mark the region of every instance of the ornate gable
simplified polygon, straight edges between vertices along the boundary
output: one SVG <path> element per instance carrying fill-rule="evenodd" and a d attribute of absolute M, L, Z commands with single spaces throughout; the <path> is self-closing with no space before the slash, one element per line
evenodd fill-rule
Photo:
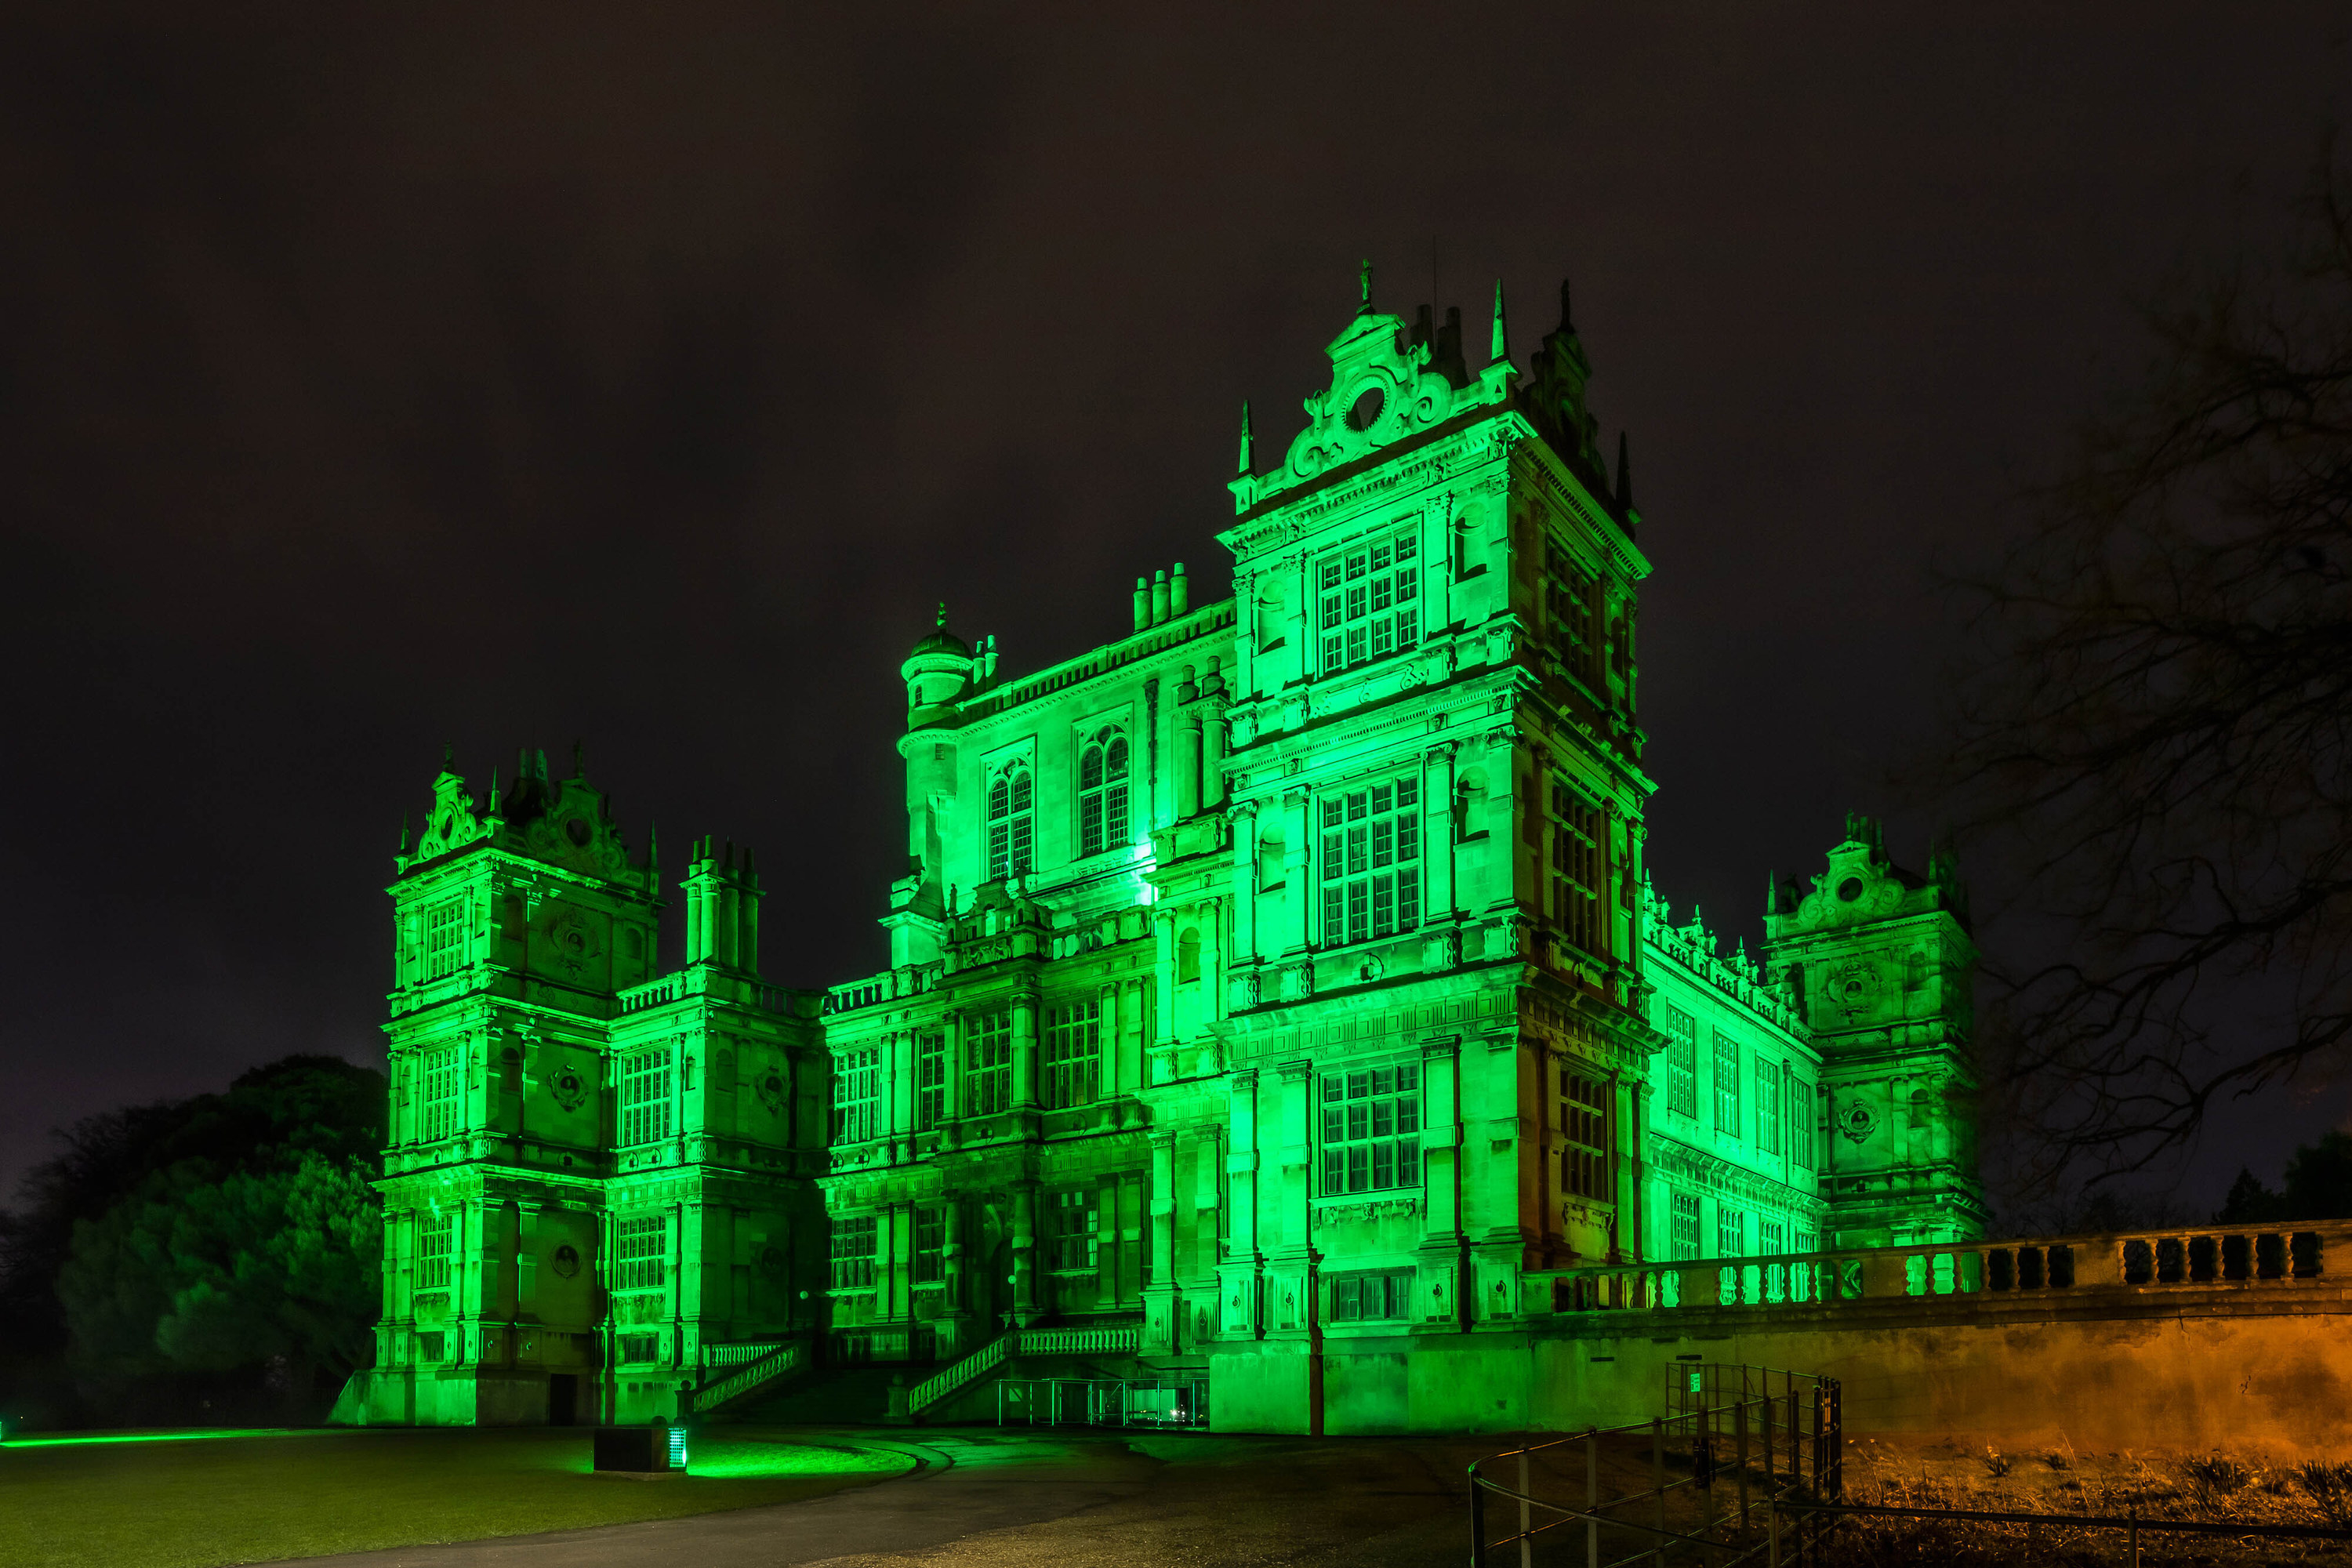
<path fill-rule="evenodd" d="M 1473 378 L 1460 365 L 1458 317 L 1433 342 L 1426 311 L 1410 334 L 1402 318 L 1372 309 L 1369 266 L 1365 267 L 1359 313 L 1326 348 L 1333 367 L 1329 386 L 1303 399 L 1309 424 L 1296 437 L 1281 467 L 1265 475 L 1253 474 L 1246 409 L 1240 472 L 1231 483 L 1238 514 L 1324 474 L 1433 427 L 1468 409 L 1503 403 L 1509 397 L 1512 374 L 1507 354 L 1500 352 L 1499 292 L 1497 298 L 1496 352 L 1486 368 Z"/>

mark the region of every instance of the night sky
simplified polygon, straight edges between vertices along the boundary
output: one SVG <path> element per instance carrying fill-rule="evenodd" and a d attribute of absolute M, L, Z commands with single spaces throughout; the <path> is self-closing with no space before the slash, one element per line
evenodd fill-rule
<path fill-rule="evenodd" d="M 1935 751 L 1937 688 L 1963 607 L 1934 583 L 2018 526 L 2012 495 L 2063 456 L 2067 428 L 2148 357 L 2131 303 L 2181 258 L 2220 249 L 2301 178 L 2352 80 L 2352 14 L 2336 5 L 1888 7 L 1131 7 L 648 6 L 122 5 L 14 5 L 0 37 L 0 497 L 7 831 L 0 838 L 0 1184 L 40 1155 L 45 1129 L 124 1100 L 194 1092 L 294 1050 L 380 1063 L 392 849 L 449 743 L 478 788 L 527 744 L 565 765 L 577 738 L 636 846 L 657 821 L 673 876 L 689 834 L 755 844 L 769 884 L 764 969 L 809 986 L 880 969 L 886 884 L 903 868 L 898 664 L 942 595 L 965 635 L 994 631 L 1015 675 L 1125 632 L 1133 576 L 1182 559 L 1201 600 L 1222 595 L 1237 408 L 1253 399 L 1264 455 L 1286 447 L 1370 258 L 1382 307 L 1460 303 L 1475 324 L 1502 278 L 1522 363 L 1571 273 L 1606 446 L 1630 427 L 1650 580 L 1643 642 L 1654 873 L 1672 900 L 1755 942 L 1768 869 L 1817 869 L 1848 808 L 1892 806 L 1889 773 Z M 2312 1099 L 2236 1115 L 2189 1173 L 2206 1205 L 2242 1158 L 2265 1174 L 2326 1109 Z M 1923 862 L 1932 802 L 1893 814 L 1897 857 Z"/>

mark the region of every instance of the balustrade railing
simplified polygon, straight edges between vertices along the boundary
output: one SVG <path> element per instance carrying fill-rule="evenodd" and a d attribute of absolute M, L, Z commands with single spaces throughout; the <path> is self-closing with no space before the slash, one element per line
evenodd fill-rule
<path fill-rule="evenodd" d="M 2331 1245 L 2339 1257 L 2352 1255 L 2352 1224 L 2331 1222 L 2299 1227 L 2202 1227 L 2179 1231 L 1995 1242 L 1938 1243 L 1864 1250 L 1584 1268 L 1528 1273 L 1524 1310 L 1531 1314 L 1767 1306 L 1827 1306 L 1873 1300 L 1966 1297 L 2013 1300 L 2057 1293 L 2231 1290 L 2308 1287 L 2323 1279 Z"/>
<path fill-rule="evenodd" d="M 709 1376 L 694 1390 L 691 1404 L 696 1415 L 707 1414 L 808 1365 L 808 1342 L 801 1340 L 778 1342 L 706 1346 L 705 1365 L 719 1375 Z"/>
<path fill-rule="evenodd" d="M 1139 1326 L 1013 1328 L 918 1385 L 908 1393 L 908 1413 L 918 1415 L 1018 1356 L 1105 1354 L 1134 1354 L 1141 1348 Z"/>
<path fill-rule="evenodd" d="M 833 986 L 824 991 L 820 1010 L 824 1016 L 831 1016 L 925 994 L 935 987 L 943 971 L 942 964 L 931 963 L 887 971 L 874 976 Z"/>

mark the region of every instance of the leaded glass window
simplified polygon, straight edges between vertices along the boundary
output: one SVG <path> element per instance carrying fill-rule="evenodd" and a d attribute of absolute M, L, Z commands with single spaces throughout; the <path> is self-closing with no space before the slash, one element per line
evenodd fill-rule
<path fill-rule="evenodd" d="M 989 876 L 992 880 L 1026 874 L 1033 868 L 1034 780 L 1026 763 L 1014 763 L 998 771 L 990 784 L 988 802 Z"/>
<path fill-rule="evenodd" d="M 1745 1255 L 1743 1214 L 1727 1204 L 1719 1204 L 1717 1210 L 1717 1257 L 1734 1258 Z"/>
<path fill-rule="evenodd" d="M 1079 755 L 1079 855 L 1090 856 L 1124 846 L 1129 827 L 1129 742 L 1118 729 L 1105 729 L 1087 741 Z"/>
<path fill-rule="evenodd" d="M 1410 1314 L 1410 1303 L 1415 1271 L 1409 1268 L 1334 1274 L 1329 1279 L 1330 1320 L 1333 1323 L 1405 1320 Z"/>
<path fill-rule="evenodd" d="M 1791 1074 L 1787 1085 L 1790 1150 L 1793 1161 L 1801 1168 L 1811 1172 L 1817 1165 L 1814 1122 L 1815 1090 L 1813 1086 Z"/>
<path fill-rule="evenodd" d="M 1009 1010 L 970 1016 L 966 1026 L 965 1074 L 968 1114 L 978 1117 L 997 1114 L 1010 1109 L 1012 1093 L 1012 1018 Z"/>
<path fill-rule="evenodd" d="M 670 1136 L 674 1124 L 672 1085 L 673 1049 L 666 1045 L 633 1052 L 623 1058 L 619 1087 L 620 1142 L 624 1146 L 644 1143 Z"/>
<path fill-rule="evenodd" d="M 945 1035 L 934 1031 L 918 1036 L 916 1046 L 917 1097 L 918 1125 L 920 1131 L 932 1131 L 944 1123 L 948 1116 L 947 1058 Z"/>
<path fill-rule="evenodd" d="M 1778 1220 L 1761 1220 L 1759 1226 L 1759 1253 L 1765 1256 L 1780 1255 L 1787 1251 L 1784 1223 Z"/>
<path fill-rule="evenodd" d="M 1072 1189 L 1055 1194 L 1050 1214 L 1053 1269 L 1062 1272 L 1093 1271 L 1098 1267 L 1099 1215 L 1093 1189 Z"/>
<path fill-rule="evenodd" d="M 1675 1193 L 1672 1196 L 1671 1225 L 1671 1253 L 1675 1259 L 1696 1259 L 1700 1255 L 1700 1199 L 1696 1194 Z"/>
<path fill-rule="evenodd" d="M 423 1058 L 423 1140 L 436 1142 L 453 1136 L 462 1128 L 466 1048 L 460 1045 L 430 1050 Z"/>
<path fill-rule="evenodd" d="M 834 1079 L 834 1142 L 846 1143 L 866 1142 L 879 1136 L 882 1099 L 881 1046 L 877 1045 L 844 1048 L 835 1054 Z"/>
<path fill-rule="evenodd" d="M 1557 779 L 1550 784 L 1551 830 L 1551 899 L 1553 918 L 1568 942 L 1589 954 L 1605 958 L 1609 952 L 1608 907 L 1604 899 L 1606 876 L 1601 810 Z"/>
<path fill-rule="evenodd" d="M 868 1289 L 874 1286 L 878 1230 L 875 1215 L 834 1217 L 829 1234 L 829 1284 L 834 1289 Z"/>
<path fill-rule="evenodd" d="M 616 1229 L 614 1289 L 624 1290 L 661 1289 L 666 1285 L 667 1216 L 656 1215 L 622 1219 Z"/>
<path fill-rule="evenodd" d="M 1321 639 L 1321 668 L 1327 674 L 1418 645 L 1419 623 L 1417 541 L 1408 530 L 1389 538 L 1324 557 L 1318 566 L 1318 627 Z"/>
<path fill-rule="evenodd" d="M 1406 774 L 1363 789 L 1324 795 L 1320 808 L 1320 851 L 1323 894 L 1323 944 L 1331 947 L 1412 930 L 1420 924 L 1421 853 L 1420 780 Z"/>
<path fill-rule="evenodd" d="M 421 1290 L 447 1289 L 451 1285 L 455 1247 L 455 1213 L 440 1213 L 423 1215 L 418 1222 L 415 1288 Z"/>
<path fill-rule="evenodd" d="M 465 946 L 464 900 L 450 899 L 433 905 L 426 913 L 426 979 L 436 979 L 451 974 L 463 965 Z"/>
<path fill-rule="evenodd" d="M 1759 1059 L 1755 1064 L 1753 1078 L 1757 1096 L 1756 1113 L 1759 1144 L 1764 1153 L 1777 1155 L 1782 1152 L 1783 1133 L 1781 1104 L 1781 1070 L 1779 1064 Z"/>
<path fill-rule="evenodd" d="M 944 1246 L 947 1211 L 941 1206 L 932 1205 L 918 1208 L 915 1213 L 912 1282 L 919 1285 L 944 1282 Z"/>
<path fill-rule="evenodd" d="M 1698 1114 L 1697 1091 L 1696 1022 L 1692 1015 L 1669 1004 L 1664 1007 L 1664 1031 L 1668 1040 L 1665 1060 L 1667 1107 L 1671 1112 L 1696 1120 Z"/>
<path fill-rule="evenodd" d="M 1713 1082 L 1716 1114 L 1715 1124 L 1717 1131 L 1738 1137 L 1742 1133 L 1741 1114 L 1740 1052 L 1736 1040 L 1718 1029 L 1713 1031 Z"/>
<path fill-rule="evenodd" d="M 1417 1187 L 1421 1182 L 1420 1139 L 1421 1086 L 1419 1063 L 1407 1063 L 1327 1074 L 1322 1077 L 1322 1191 L 1327 1194 Z"/>
<path fill-rule="evenodd" d="M 1564 1194 L 1606 1203 L 1612 1196 L 1612 1164 L 1609 1105 L 1611 1084 L 1606 1079 L 1562 1068 L 1559 1077 L 1559 1125 L 1566 1145 L 1561 1153 L 1561 1188 Z"/>
<path fill-rule="evenodd" d="M 1090 998 L 1055 1007 L 1048 1011 L 1045 1042 L 1045 1074 L 1048 1105 L 1057 1109 L 1092 1104 L 1098 1096 L 1100 1052 L 1100 1004 Z"/>

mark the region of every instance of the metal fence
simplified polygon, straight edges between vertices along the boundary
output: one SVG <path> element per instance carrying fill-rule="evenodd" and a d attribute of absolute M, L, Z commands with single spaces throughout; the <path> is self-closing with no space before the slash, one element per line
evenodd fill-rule
<path fill-rule="evenodd" d="M 1209 1418 L 1207 1380 L 1129 1380 L 1043 1378 L 999 1380 L 997 1386 L 999 1425 L 1090 1426 L 1094 1426 L 1206 1427 Z"/>
<path fill-rule="evenodd" d="M 1488 1568 L 1493 1549 L 1517 1545 L 1518 1564 L 1583 1563 L 1587 1568 L 1697 1561 L 1717 1568 L 1754 1562 L 1812 1562 L 1831 1521 L 1785 1505 L 1839 1496 L 1843 1486 L 1842 1390 L 1834 1378 L 1742 1366 L 1676 1363 L 1664 1391 L 1666 1414 L 1645 1423 L 1585 1432 L 1504 1452 L 1470 1466 L 1472 1568 Z M 1490 1540 L 1488 1515 L 1495 1500 L 1516 1513 L 1517 1530 Z M 1496 1479 L 1508 1462 L 1512 1479 Z"/>

